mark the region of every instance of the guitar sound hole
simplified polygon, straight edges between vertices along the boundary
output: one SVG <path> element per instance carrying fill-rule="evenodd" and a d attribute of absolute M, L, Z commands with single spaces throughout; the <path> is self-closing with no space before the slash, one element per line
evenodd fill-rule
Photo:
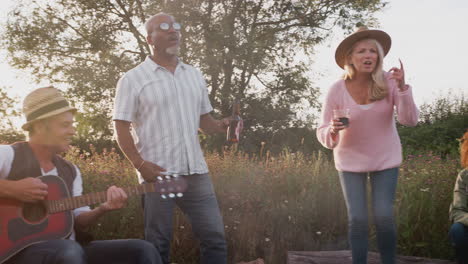
<path fill-rule="evenodd" d="M 24 219 L 30 222 L 37 222 L 41 220 L 46 216 L 47 212 L 46 205 L 42 202 L 38 202 L 36 203 L 24 203 L 23 207 L 23 211 L 22 211 Z"/>

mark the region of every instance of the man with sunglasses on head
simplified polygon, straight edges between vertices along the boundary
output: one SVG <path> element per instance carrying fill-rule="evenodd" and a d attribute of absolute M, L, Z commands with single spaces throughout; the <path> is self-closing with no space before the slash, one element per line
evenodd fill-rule
<path fill-rule="evenodd" d="M 175 204 L 182 210 L 190 222 L 195 235 L 200 241 L 201 263 L 223 264 L 227 262 L 227 249 L 222 218 L 212 184 L 199 142 L 198 131 L 200 129 L 207 133 L 225 133 L 230 119 L 215 120 L 210 114 L 213 109 L 209 101 L 207 88 L 203 77 L 199 70 L 182 62 L 178 56 L 180 44 L 180 34 L 181 26 L 172 15 L 160 13 L 149 18 L 145 24 L 147 32 L 147 42 L 151 47 L 154 54 L 147 57 L 143 62 L 123 75 L 117 84 L 113 118 L 118 144 L 136 170 L 141 182 L 155 182 L 160 177 L 174 176 L 185 177 L 189 187 L 182 197 L 168 198 L 153 194 L 144 194 L 144 213 L 145 239 L 154 244 L 159 251 L 164 263 L 169 263 L 170 243 L 172 239 L 172 218 Z"/>

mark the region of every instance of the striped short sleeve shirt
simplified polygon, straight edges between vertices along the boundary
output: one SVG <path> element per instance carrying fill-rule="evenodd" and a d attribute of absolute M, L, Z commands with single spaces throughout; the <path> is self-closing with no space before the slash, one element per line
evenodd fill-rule
<path fill-rule="evenodd" d="M 132 122 L 132 133 L 137 149 L 144 160 L 150 161 L 166 169 L 168 174 L 186 175 L 207 173 L 208 169 L 199 143 L 198 132 L 201 115 L 211 112 L 213 109 L 209 101 L 208 94 L 205 81 L 200 71 L 189 65 L 179 62 L 173 74 L 147 57 L 145 61 L 129 71 L 120 79 L 117 85 L 114 107 L 113 120 L 120 120 Z"/>

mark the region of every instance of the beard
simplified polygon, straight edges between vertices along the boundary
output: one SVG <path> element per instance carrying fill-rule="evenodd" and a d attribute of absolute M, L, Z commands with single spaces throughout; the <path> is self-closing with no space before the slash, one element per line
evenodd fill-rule
<path fill-rule="evenodd" d="M 166 53 L 172 55 L 176 56 L 179 55 L 180 50 L 180 46 L 179 45 L 176 45 L 166 48 Z"/>

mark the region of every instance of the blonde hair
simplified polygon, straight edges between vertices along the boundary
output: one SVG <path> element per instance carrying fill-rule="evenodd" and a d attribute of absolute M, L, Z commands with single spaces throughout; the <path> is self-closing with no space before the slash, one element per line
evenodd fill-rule
<path fill-rule="evenodd" d="M 354 67 L 350 61 L 350 57 L 354 49 L 358 43 L 365 41 L 369 41 L 375 45 L 377 50 L 378 58 L 377 64 L 374 70 L 371 75 L 372 77 L 372 81 L 369 94 L 369 101 L 377 101 L 385 98 L 388 94 L 388 89 L 383 70 L 383 63 L 384 53 L 383 49 L 381 45 L 377 40 L 368 38 L 360 40 L 353 44 L 353 45 L 346 54 L 344 67 L 345 71 L 343 78 L 345 80 L 352 80 L 356 72 Z"/>

